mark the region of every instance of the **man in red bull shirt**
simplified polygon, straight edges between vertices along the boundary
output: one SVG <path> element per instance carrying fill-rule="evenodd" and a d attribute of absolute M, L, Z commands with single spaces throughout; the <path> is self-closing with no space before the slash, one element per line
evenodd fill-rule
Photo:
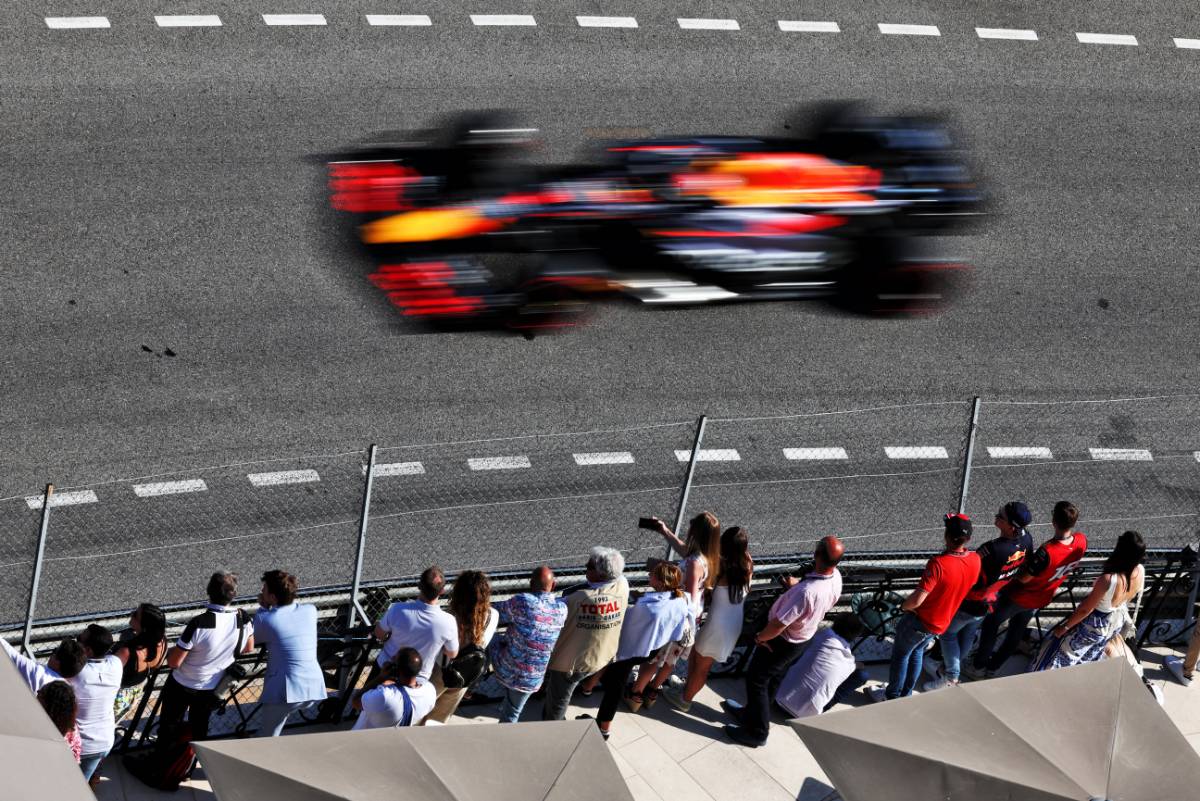
<path fill-rule="evenodd" d="M 1087 551 L 1087 538 L 1082 532 L 1074 531 L 1080 511 L 1070 502 L 1060 501 L 1053 509 L 1051 520 L 1055 532 L 1054 537 L 1034 552 L 1001 595 L 993 610 L 982 623 L 980 642 L 971 666 L 966 671 L 969 678 L 992 678 L 1016 650 L 1034 614 L 1052 601 L 1059 588 Z M 996 648 L 999 626 L 1008 620 L 1008 630 L 1002 643 Z"/>

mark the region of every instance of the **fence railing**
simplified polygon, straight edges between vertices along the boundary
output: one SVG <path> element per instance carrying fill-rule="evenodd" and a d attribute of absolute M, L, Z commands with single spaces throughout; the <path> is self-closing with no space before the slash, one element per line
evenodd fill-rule
<path fill-rule="evenodd" d="M 927 552 L 939 546 L 942 512 L 962 508 L 985 528 L 996 508 L 1013 499 L 1024 500 L 1035 511 L 1034 538 L 1049 537 L 1048 510 L 1061 498 L 1076 502 L 1095 553 L 1128 527 L 1140 530 L 1152 547 L 1175 549 L 1194 540 L 1200 507 L 1200 393 L 1156 397 L 1035 403 L 970 399 L 749 417 L 702 417 L 695 421 L 385 447 L 204 468 L 63 488 L 0 499 L 0 629 L 32 631 L 39 625 L 96 618 L 145 600 L 164 606 L 194 604 L 213 569 L 232 569 L 252 580 L 267 569 L 288 568 L 308 586 L 344 593 L 413 576 L 428 564 L 499 571 L 540 565 L 577 566 L 596 542 L 619 547 L 631 562 L 661 555 L 662 539 L 636 527 L 637 517 L 652 514 L 681 523 L 701 508 L 749 529 L 756 557 L 807 551 L 823 534 L 838 533 L 851 551 Z"/>
<path fill-rule="evenodd" d="M 337 721 L 345 711 L 352 690 L 363 682 L 379 648 L 371 636 L 371 625 L 391 601 L 411 597 L 416 589 L 410 585 L 388 589 L 375 587 L 362 595 L 366 623 L 348 624 L 349 599 L 309 593 L 302 600 L 320 605 L 318 655 L 331 696 L 321 707 L 302 712 L 292 724 L 297 727 Z M 901 554 L 862 554 L 843 563 L 843 595 L 833 613 L 852 610 L 866 623 L 866 632 L 852 645 L 859 661 L 886 661 L 891 650 L 886 638 L 891 634 L 900 599 L 915 587 L 923 570 L 923 559 Z M 1146 588 L 1139 612 L 1135 650 L 1150 644 L 1180 640 L 1189 633 L 1199 570 L 1194 550 L 1151 554 L 1147 562 Z M 752 654 L 754 637 L 763 616 L 782 590 L 776 578 L 805 571 L 805 557 L 769 557 L 757 565 L 755 582 L 745 604 L 743 634 L 729 659 L 712 669 L 714 679 L 741 676 Z M 255 730 L 265 662 L 263 652 L 240 657 L 249 673 L 212 718 L 211 737 L 243 736 Z M 117 750 L 137 749 L 153 741 L 156 732 L 160 690 L 170 672 L 165 667 L 151 673 L 139 704 L 118 722 Z M 1089 557 L 1067 579 L 1054 601 L 1033 620 L 1029 648 L 1036 648 L 1038 638 L 1068 614 L 1087 593 L 1101 570 L 1102 558 Z M 491 677 L 486 675 L 463 702 L 467 705 L 497 701 L 501 694 Z M 494 575 L 497 599 L 519 590 L 528 575 L 514 572 Z M 645 589 L 645 564 L 630 566 L 627 574 L 634 589 Z M 582 573 L 563 572 L 558 578 L 567 586 L 583 580 Z M 175 627 L 182 625 L 183 616 L 177 616 Z M 496 636 L 504 636 L 503 626 Z"/>

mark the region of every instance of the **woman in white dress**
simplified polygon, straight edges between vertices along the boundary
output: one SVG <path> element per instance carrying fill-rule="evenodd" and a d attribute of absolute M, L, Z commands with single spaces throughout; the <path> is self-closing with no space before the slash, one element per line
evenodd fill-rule
<path fill-rule="evenodd" d="M 1040 648 L 1029 668 L 1034 671 L 1047 670 L 1098 661 L 1106 656 L 1111 639 L 1122 634 L 1130 619 L 1126 604 L 1141 591 L 1144 584 L 1144 569 L 1142 563 L 1146 550 L 1144 540 L 1138 532 L 1126 531 L 1119 539 L 1112 553 L 1104 563 L 1102 575 L 1096 579 L 1091 592 L 1068 618 L 1056 627 Z"/>
<path fill-rule="evenodd" d="M 720 523 L 711 512 L 703 512 L 690 520 L 686 542 L 678 537 L 661 519 L 653 518 L 659 532 L 674 551 L 683 557 L 678 564 L 683 576 L 683 591 L 693 612 L 692 619 L 698 622 L 702 613 L 705 591 L 713 589 L 719 577 L 720 555 Z M 671 643 L 639 670 L 639 676 L 625 700 L 628 707 L 635 712 L 644 705 L 648 708 L 654 704 L 662 686 L 672 674 L 678 660 L 690 658 L 696 633 L 694 627 L 682 641 Z"/>
<path fill-rule="evenodd" d="M 680 711 L 687 712 L 693 700 L 705 683 L 712 665 L 726 662 L 735 647 L 743 629 L 744 612 L 743 605 L 752 580 L 753 564 L 748 547 L 748 532 L 743 527 L 730 527 L 720 537 L 720 562 L 719 579 L 713 591 L 707 620 L 700 630 L 690 655 L 686 682 L 681 692 L 669 688 L 663 692 L 667 700 Z"/>

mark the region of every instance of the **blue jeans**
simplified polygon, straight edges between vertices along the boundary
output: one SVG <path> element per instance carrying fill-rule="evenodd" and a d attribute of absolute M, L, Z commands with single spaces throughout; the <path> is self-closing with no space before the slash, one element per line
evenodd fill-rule
<path fill-rule="evenodd" d="M 889 674 L 889 681 L 886 691 L 886 699 L 892 699 L 910 696 L 921 674 L 924 651 L 934 636 L 926 630 L 914 613 L 906 613 L 899 621 L 896 627 Z"/>
<path fill-rule="evenodd" d="M 571 673 L 553 670 L 547 670 L 544 680 L 544 687 L 545 691 L 542 720 L 563 720 L 573 694 L 578 685 L 591 674 L 585 673 Z"/>
<path fill-rule="evenodd" d="M 826 705 L 823 711 L 828 711 L 837 705 L 841 703 L 848 697 L 869 681 L 869 676 L 866 671 L 861 668 L 856 668 L 854 672 L 839 686 L 831 700 Z"/>
<path fill-rule="evenodd" d="M 499 711 L 499 723 L 517 723 L 528 700 L 532 696 L 533 692 L 524 692 L 504 687 L 504 694 Z"/>
<path fill-rule="evenodd" d="M 107 756 L 108 751 L 91 754 L 81 754 L 80 767 L 85 781 L 90 781 L 101 762 Z"/>
<path fill-rule="evenodd" d="M 303 702 L 261 704 L 259 712 L 259 726 L 255 736 L 260 737 L 274 737 L 280 735 L 291 713 L 310 707 L 318 701 L 305 701 Z"/>
<path fill-rule="evenodd" d="M 943 673 L 948 680 L 959 680 L 962 657 L 970 650 L 974 637 L 985 617 L 984 615 L 974 615 L 960 610 L 952 620 L 947 629 L 939 638 L 943 657 Z"/>
<path fill-rule="evenodd" d="M 1026 608 L 1014 603 L 1002 594 L 1000 599 L 982 623 L 980 643 L 973 660 L 976 669 L 999 670 L 1016 651 L 1030 622 L 1037 610 Z M 1008 629 L 1000 647 L 994 650 L 1000 626 L 1008 620 Z"/>

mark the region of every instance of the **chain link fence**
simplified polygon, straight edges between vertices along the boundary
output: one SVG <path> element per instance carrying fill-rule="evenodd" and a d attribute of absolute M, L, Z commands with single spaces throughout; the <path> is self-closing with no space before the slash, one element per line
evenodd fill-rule
<path fill-rule="evenodd" d="M 431 564 L 439 564 L 449 573 L 482 565 L 497 571 L 540 565 L 577 566 L 584 563 L 591 547 L 602 543 L 623 550 L 631 560 L 661 551 L 661 538 L 637 527 L 638 516 L 656 514 L 673 518 L 687 467 L 676 458 L 676 451 L 691 452 L 696 423 L 676 423 L 579 433 L 543 434 L 469 442 L 384 448 L 377 452 L 362 580 L 375 581 L 414 574 Z"/>
<path fill-rule="evenodd" d="M 1051 402 L 1013 402 L 981 401 L 976 444 L 972 458 L 968 513 L 979 521 L 990 521 L 999 507 L 1010 500 L 1023 500 L 1033 510 L 1035 539 L 1051 536 L 1049 517 L 1054 504 L 1062 499 L 1075 503 L 1081 511 L 1080 528 L 1087 533 L 1092 549 L 1109 547 L 1124 530 L 1137 529 L 1152 548 L 1177 548 L 1197 540 L 1200 510 L 1200 395 L 1178 395 L 1152 398 Z"/>
<path fill-rule="evenodd" d="M 277 567 L 295 570 L 312 585 L 348 583 L 352 569 L 362 491 L 362 453 L 311 456 L 208 468 L 55 490 L 49 496 L 50 511 L 36 607 L 38 618 L 56 618 L 125 608 L 145 600 L 165 606 L 202 600 L 207 580 L 214 570 L 227 569 L 241 574 L 243 591 L 254 592 L 260 572 Z M 32 530 L 35 538 L 44 496 L 32 495 L 18 500 L 23 509 L 0 508 L 0 514 L 17 512 L 24 531 Z M 4 593 L 5 620 L 19 600 L 15 594 Z"/>
<path fill-rule="evenodd" d="M 707 510 L 717 515 L 723 526 L 740 525 L 748 529 L 755 554 L 806 552 L 824 535 L 840 535 L 849 549 L 891 551 L 928 551 L 940 548 L 941 514 L 957 509 L 970 421 L 971 401 L 921 404 L 768 417 L 709 419 L 697 461 L 689 507 L 692 512 Z"/>
<path fill-rule="evenodd" d="M 732 418 L 380 448 L 368 477 L 369 449 L 207 468 L 53 491 L 42 560 L 37 560 L 43 496 L 37 493 L 0 500 L 0 628 L 15 629 L 25 624 L 36 574 L 38 589 L 33 616 L 40 620 L 79 618 L 131 607 L 139 601 L 187 605 L 201 601 L 207 577 L 216 569 L 232 569 L 243 576 L 242 590 L 253 595 L 261 571 L 281 567 L 299 575 L 306 587 L 396 583 L 436 562 L 452 575 L 462 569 L 515 570 L 542 564 L 578 567 L 596 543 L 619 547 L 631 562 L 663 554 L 661 538 L 637 527 L 638 517 L 656 515 L 670 522 L 709 509 L 726 525 L 746 526 L 756 555 L 805 553 L 826 533 L 842 536 L 851 552 L 931 552 L 940 548 L 941 515 L 962 503 L 985 531 L 995 509 L 1008 500 L 1025 500 L 1035 514 L 1035 539 L 1047 537 L 1050 508 L 1061 498 L 1077 503 L 1094 550 L 1104 549 L 1126 528 L 1138 528 L 1155 548 L 1175 548 L 1195 540 L 1200 506 L 1200 394 L 1169 397 L 1045 403 L 950 401 L 748 418 Z"/>

